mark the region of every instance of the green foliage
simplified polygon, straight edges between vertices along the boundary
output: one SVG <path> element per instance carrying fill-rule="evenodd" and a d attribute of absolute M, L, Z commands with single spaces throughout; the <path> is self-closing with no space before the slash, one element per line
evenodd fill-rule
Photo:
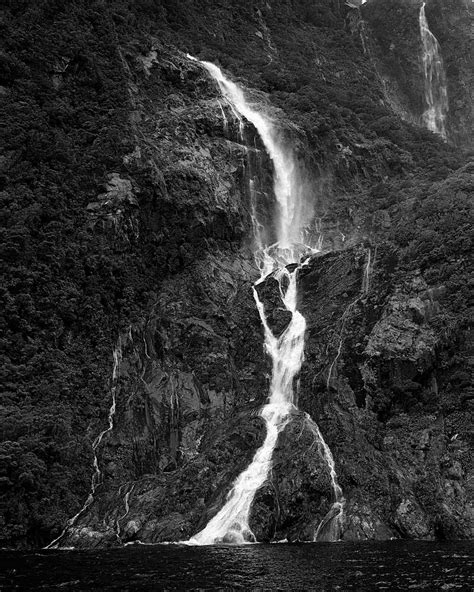
<path fill-rule="evenodd" d="M 105 422 L 109 404 L 108 387 L 112 346 L 121 327 L 140 312 L 143 291 L 151 289 L 147 274 L 157 273 L 152 264 L 147 272 L 137 247 L 97 228 L 92 229 L 86 205 L 101 192 L 105 173 L 123 170 L 122 156 L 129 151 L 127 93 L 110 15 L 102 3 L 49 1 L 13 3 L 2 12 L 1 84 L 6 88 L 0 98 L 0 113 L 3 125 L 0 179 L 2 218 L 0 246 L 5 272 L 0 293 L 2 337 L 0 354 L 4 392 L 2 402 L 2 502 L 5 509 L 5 523 L 1 525 L 0 538 L 21 545 L 28 539 L 43 545 L 82 504 L 89 488 L 91 467 L 91 442 Z"/>

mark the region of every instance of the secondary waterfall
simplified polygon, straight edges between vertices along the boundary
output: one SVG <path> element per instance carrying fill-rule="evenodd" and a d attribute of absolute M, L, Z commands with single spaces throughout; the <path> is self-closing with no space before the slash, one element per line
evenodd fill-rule
<path fill-rule="evenodd" d="M 68 520 L 66 525 L 60 535 L 45 547 L 47 549 L 54 548 L 59 548 L 59 544 L 64 535 L 75 525 L 80 516 L 90 507 L 94 500 L 94 496 L 97 488 L 101 483 L 102 477 L 102 472 L 100 468 L 97 454 L 98 448 L 106 434 L 113 430 L 114 424 L 114 420 L 116 409 L 117 382 L 119 374 L 122 357 L 123 342 L 122 337 L 119 336 L 118 342 L 113 351 L 113 364 L 111 384 L 111 404 L 108 414 L 108 426 L 98 434 L 92 444 L 93 460 L 93 467 L 94 471 L 92 475 L 90 492 L 83 506 L 73 517 Z M 131 338 L 131 327 L 128 332 Z"/>
<path fill-rule="evenodd" d="M 424 122 L 428 129 L 446 138 L 445 120 L 448 109 L 448 99 L 445 73 L 439 45 L 437 40 L 430 30 L 427 21 L 425 13 L 425 2 L 422 3 L 419 15 L 419 22 L 423 54 L 422 54 L 424 74 L 424 85 L 425 99 L 427 107 L 422 117 Z"/>
<path fill-rule="evenodd" d="M 266 351 L 272 359 L 272 376 L 268 402 L 260 412 L 266 424 L 266 438 L 255 454 L 249 466 L 236 479 L 223 507 L 209 522 L 206 527 L 189 540 L 190 544 L 204 545 L 222 542 L 238 544 L 256 541 L 249 525 L 250 510 L 256 493 L 267 479 L 271 468 L 272 458 L 279 434 L 289 422 L 291 412 L 295 409 L 293 382 L 301 368 L 304 356 L 305 319 L 297 309 L 297 273 L 302 264 L 300 260 L 319 250 L 305 243 L 306 225 L 311 221 L 312 210 L 305 197 L 294 155 L 269 117 L 256 109 L 250 104 L 239 86 L 225 77 L 218 67 L 208 62 L 198 62 L 207 70 L 217 83 L 222 94 L 239 121 L 241 136 L 245 120 L 250 121 L 258 132 L 273 165 L 274 194 L 278 205 L 275 224 L 276 242 L 268 246 L 265 242 L 272 232 L 256 219 L 256 208 L 252 207 L 252 213 L 256 247 L 255 259 L 260 270 L 260 277 L 253 289 L 256 304 L 264 330 Z M 271 273 L 278 282 L 282 304 L 291 314 L 291 321 L 279 338 L 273 334 L 267 321 L 264 304 L 260 301 L 256 287 Z M 338 504 L 343 497 L 335 476 L 334 462 L 318 428 L 317 433 L 322 445 L 331 475 L 335 498 Z M 286 267 L 291 263 L 298 263 L 291 271 Z M 254 191 L 251 180 L 250 192 Z"/>

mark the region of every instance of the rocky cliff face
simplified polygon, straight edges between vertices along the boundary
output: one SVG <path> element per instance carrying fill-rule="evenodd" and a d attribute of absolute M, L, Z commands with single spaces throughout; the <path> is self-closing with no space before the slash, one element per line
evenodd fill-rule
<path fill-rule="evenodd" d="M 249 177 L 257 177 L 261 215 L 272 215 L 272 167 L 254 130 L 247 124 L 243 141 L 234 115 L 204 71 L 185 52 L 220 62 L 276 120 L 307 174 L 324 251 L 299 272 L 300 308 L 308 322 L 306 356 L 299 384 L 299 408 L 278 440 L 271 480 L 257 494 L 250 523 L 259 540 L 309 540 L 332 504 L 331 480 L 308 415 L 316 421 L 331 448 L 347 503 L 343 539 L 472 537 L 472 463 L 468 447 L 471 388 L 472 341 L 468 326 L 471 170 L 460 153 L 426 131 L 409 126 L 384 104 L 384 91 L 370 58 L 346 27 L 345 11 L 338 2 L 193 2 L 113 3 L 109 6 L 71 1 L 66 9 L 45 1 L 33 10 L 7 9 L 2 99 L 8 130 L 1 161 L 3 197 L 8 207 L 4 249 L 9 265 L 5 300 L 6 348 L 3 360 L 9 388 L 3 421 L 2 482 L 6 509 L 3 543 L 18 546 L 47 544 L 79 512 L 59 543 L 83 546 L 186 540 L 219 510 L 236 475 L 247 465 L 264 436 L 259 410 L 267 395 L 270 368 L 251 288 L 258 274 L 252 256 Z M 285 323 L 271 277 L 261 288 L 273 327 L 283 330 Z M 112 426 L 95 449 L 98 465 L 93 498 L 89 498 L 94 439 L 106 428 L 114 392 L 116 403 Z M 37 52 L 22 50 L 20 38 Z M 114 348 L 119 362 L 112 377 Z"/>
<path fill-rule="evenodd" d="M 316 421 L 335 457 L 339 480 L 346 498 L 342 535 L 343 540 L 384 539 L 402 537 L 423 539 L 472 537 L 472 452 L 469 446 L 470 430 L 469 395 L 459 396 L 460 371 L 452 346 L 464 349 L 457 336 L 436 324 L 445 309 L 446 287 L 429 288 L 419 272 L 401 275 L 397 254 L 389 245 L 368 245 L 316 257 L 300 273 L 300 308 L 308 323 L 305 363 L 301 372 L 298 408 L 278 440 L 270 482 L 259 491 L 253 506 L 250 525 L 259 540 L 312 540 L 316 529 L 330 508 L 333 499 L 329 472 L 311 417 Z M 186 540 L 212 517 L 222 505 L 231 482 L 245 467 L 262 440 L 263 422 L 255 413 L 267 385 L 254 385 L 261 396 L 232 397 L 235 386 L 212 391 L 206 379 L 197 375 L 199 357 L 186 356 L 186 366 L 193 372 L 178 371 L 176 361 L 168 360 L 168 372 L 164 372 L 159 352 L 152 343 L 162 339 L 164 330 L 151 323 L 144 333 L 135 329 L 127 339 L 120 376 L 119 408 L 116 425 L 103 450 L 104 482 L 93 505 L 63 539 L 63 544 L 77 546 Z M 273 330 L 286 323 L 278 314 L 278 300 L 271 278 L 260 290 L 269 311 L 274 301 Z M 245 368 L 234 362 L 234 381 L 265 374 L 264 358 L 260 353 L 255 363 Z M 249 305 L 245 321 L 254 337 L 259 336 L 258 322 Z M 210 342 L 199 344 L 199 353 L 215 358 L 219 355 Z M 260 344 L 242 341 L 244 358 Z M 210 376 L 223 378 L 226 372 L 221 368 Z M 187 319 L 182 313 L 171 324 Z M 130 471 L 125 480 L 124 466 Z"/>
<path fill-rule="evenodd" d="M 422 52 L 418 20 L 421 4 L 420 0 L 370 0 L 362 7 L 362 17 L 369 29 L 364 29 L 367 51 L 372 55 L 384 84 L 385 94 L 389 103 L 401 117 L 418 125 L 422 124 L 422 115 L 426 107 L 424 98 Z M 470 65 L 473 59 L 472 50 L 472 24 L 474 16 L 472 4 L 464 0 L 451 0 L 447 2 L 431 0 L 426 3 L 426 15 L 430 29 L 439 42 L 447 79 L 449 109 L 447 117 L 448 139 L 460 147 L 472 148 L 473 115 L 472 110 L 473 82 Z"/>
<path fill-rule="evenodd" d="M 444 288 L 430 289 L 418 272 L 401 276 L 394 249 L 381 246 L 324 256 L 305 270 L 301 280 L 303 291 L 301 308 L 309 322 L 306 363 L 302 373 L 300 405 L 315 418 L 339 462 L 339 479 L 348 501 L 346 508 L 344 538 L 348 540 L 405 536 L 416 538 L 460 538 L 472 536 L 472 507 L 469 500 L 472 476 L 469 448 L 469 425 L 460 419 L 466 406 L 460 399 L 454 409 L 443 402 L 450 374 L 440 363 L 441 359 L 450 359 L 450 338 L 434 323 L 443 310 Z"/>

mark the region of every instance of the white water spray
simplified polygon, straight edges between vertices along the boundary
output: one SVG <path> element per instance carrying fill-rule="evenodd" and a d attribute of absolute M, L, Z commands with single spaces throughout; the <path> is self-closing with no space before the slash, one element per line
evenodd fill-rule
<path fill-rule="evenodd" d="M 312 208 L 304 197 L 303 187 L 298 175 L 299 171 L 292 150 L 285 145 L 278 130 L 268 116 L 257 110 L 248 102 L 243 91 L 237 84 L 226 78 L 220 69 L 210 62 L 200 61 L 217 83 L 222 94 L 227 100 L 240 124 L 241 138 L 243 135 L 244 121 L 248 119 L 255 127 L 274 165 L 274 192 L 279 208 L 277 226 L 278 248 L 292 250 L 297 246 L 301 247 L 303 230 L 312 215 Z M 301 253 L 297 255 L 293 252 L 288 258 L 287 264 L 298 260 Z M 191 60 L 198 61 L 194 57 L 187 55 Z"/>
<path fill-rule="evenodd" d="M 425 10 L 425 2 L 422 3 L 419 15 L 419 24 L 422 43 L 422 54 L 424 73 L 424 83 L 425 99 L 427 107 L 422 117 L 425 124 L 428 129 L 446 138 L 446 132 L 445 121 L 448 110 L 448 99 L 445 73 L 439 45 L 438 41 L 430 31 L 426 17 Z"/>
<path fill-rule="evenodd" d="M 266 230 L 258 220 L 255 205 L 252 203 L 252 219 L 256 245 L 255 259 L 260 270 L 260 277 L 253 289 L 256 304 L 264 330 L 266 351 L 272 359 L 272 376 L 268 403 L 260 411 L 266 425 L 266 437 L 247 468 L 236 480 L 224 506 L 210 521 L 205 528 L 190 539 L 189 544 L 205 545 L 221 542 L 239 544 L 256 541 L 249 525 L 250 510 L 256 493 L 269 477 L 273 453 L 280 433 L 286 426 L 295 407 L 293 383 L 301 368 L 304 356 L 305 319 L 297 309 L 297 273 L 302 264 L 289 271 L 287 267 L 290 263 L 298 263 L 303 255 L 307 257 L 318 250 L 305 244 L 305 226 L 311 221 L 312 211 L 305 199 L 297 165 L 292 151 L 286 147 L 278 131 L 267 116 L 250 105 L 241 88 L 226 78 L 218 67 L 208 62 L 200 62 L 215 80 L 239 121 L 242 138 L 245 119 L 250 121 L 257 130 L 273 163 L 274 173 L 274 192 L 278 206 L 276 230 L 277 241 L 269 246 L 265 244 Z M 291 321 L 278 338 L 272 333 L 266 318 L 264 306 L 259 298 L 256 286 L 264 280 L 269 274 L 273 274 L 279 285 L 281 299 L 286 310 L 291 313 Z M 337 485 L 336 502 L 343 497 L 337 482 L 332 456 L 318 428 L 314 423 L 331 475 L 331 481 Z M 252 179 L 250 185 L 251 196 L 255 197 Z"/>
<path fill-rule="evenodd" d="M 254 286 L 254 296 L 265 333 L 265 347 L 272 359 L 273 365 L 269 401 L 260 412 L 265 421 L 267 432 L 264 442 L 245 471 L 237 479 L 224 506 L 208 524 L 206 528 L 193 537 L 190 542 L 195 544 L 236 543 L 255 542 L 255 538 L 249 526 L 249 515 L 254 496 L 267 479 L 270 471 L 273 453 L 279 434 L 287 424 L 291 410 L 295 408 L 294 403 L 293 381 L 303 362 L 305 322 L 304 318 L 296 309 L 296 270 L 290 273 L 285 267 L 274 273 L 283 291 L 282 281 L 285 277 L 289 284 L 282 299 L 286 309 L 292 313 L 291 322 L 279 338 L 274 336 L 267 322 L 263 304 L 259 299 L 257 291 Z"/>
<path fill-rule="evenodd" d="M 93 462 L 93 466 L 94 472 L 91 479 L 91 489 L 85 503 L 79 511 L 71 518 L 67 522 L 66 526 L 60 535 L 45 547 L 47 549 L 54 548 L 58 548 L 60 541 L 70 528 L 75 524 L 77 520 L 87 509 L 93 502 L 96 489 L 101 482 L 101 472 L 98 461 L 97 450 L 105 435 L 113 429 L 116 406 L 117 379 L 119 374 L 120 366 L 122 359 L 122 339 L 120 336 L 118 342 L 113 351 L 113 364 L 111 394 L 111 404 L 108 414 L 108 424 L 107 428 L 100 432 L 93 442 L 92 449 L 94 457 Z"/>

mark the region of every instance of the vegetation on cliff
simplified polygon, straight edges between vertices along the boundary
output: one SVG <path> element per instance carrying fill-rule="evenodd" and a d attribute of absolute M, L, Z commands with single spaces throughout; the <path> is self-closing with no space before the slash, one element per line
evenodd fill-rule
<path fill-rule="evenodd" d="M 395 109 L 404 119 L 420 123 L 422 114 L 426 108 L 423 84 L 423 66 L 421 52 L 421 38 L 419 32 L 419 12 L 422 4 L 421 0 L 369 0 L 362 9 L 362 18 L 368 26 L 364 30 L 367 37 L 368 50 L 375 61 L 383 81 L 385 92 Z M 472 44 L 472 28 L 474 20 L 474 8 L 468 0 L 429 0 L 426 4 L 426 15 L 430 29 L 439 43 L 447 81 L 449 109 L 447 115 L 447 128 L 450 141 L 461 147 L 472 150 L 473 142 L 474 119 L 472 105 L 472 97 L 474 82 L 471 65 L 474 58 L 474 52 Z"/>
<path fill-rule="evenodd" d="M 230 146 L 210 114 L 217 92 L 197 68 L 186 63 L 184 51 L 215 61 L 256 91 L 255 99 L 270 102 L 315 182 L 315 199 L 329 243 L 341 247 L 341 231 L 351 245 L 367 238 L 389 241 L 399 261 L 397 282 L 405 274 L 420 273 L 429 287 L 444 287 L 443 311 L 432 319 L 436 331 L 445 337 L 438 356 L 447 369 L 437 406 L 461 417 L 471 408 L 473 396 L 467 373 L 469 284 L 473 278 L 468 256 L 472 245 L 472 171 L 464 153 L 427 131 L 403 122 L 385 102 L 380 80 L 359 39 L 349 30 L 341 2 L 176 1 L 6 1 L 1 9 L 0 110 L 4 130 L 0 155 L 0 194 L 2 202 L 2 250 L 5 278 L 2 284 L 2 433 L 0 479 L 3 506 L 2 545 L 44 545 L 80 509 L 89 491 L 92 460 L 91 443 L 105 424 L 110 401 L 111 353 L 118 336 L 132 324 L 145 325 L 154 311 L 163 309 L 158 330 L 150 339 L 159 361 L 169 347 L 168 362 L 195 376 L 200 405 L 189 403 L 189 422 L 224 391 L 231 393 L 219 419 L 251 406 L 253 386 L 265 387 L 258 352 L 259 328 L 246 337 L 246 319 L 234 309 L 239 303 L 247 315 L 251 298 L 243 287 L 253 273 L 243 254 L 250 226 L 249 216 L 230 200 L 221 203 L 214 195 L 237 195 L 244 202 L 242 153 Z M 143 459 L 126 475 L 132 479 L 182 468 L 184 477 L 176 482 L 185 507 L 192 480 L 185 470 L 186 453 L 165 443 L 143 449 L 135 441 L 122 445 L 133 449 L 130 458 Z M 399 414 L 433 404 L 418 397 L 416 387 L 399 384 L 397 388 L 378 393 L 372 409 L 381 425 Z M 213 449 L 204 465 L 233 463 L 224 445 L 225 454 Z M 244 458 L 257 438 L 235 434 Z M 180 305 L 195 315 L 187 327 L 179 326 Z M 192 146 L 199 148 L 199 163 L 183 165 Z M 212 252 L 227 253 L 223 267 L 212 259 Z M 207 310 L 209 302 L 228 307 L 226 313 Z M 223 351 L 222 333 L 230 345 L 222 360 L 214 353 Z M 148 451 L 167 460 L 149 460 Z M 158 337 L 174 335 L 171 345 Z M 251 344 L 247 358 L 239 351 Z M 217 287 L 224 277 L 227 291 Z"/>

